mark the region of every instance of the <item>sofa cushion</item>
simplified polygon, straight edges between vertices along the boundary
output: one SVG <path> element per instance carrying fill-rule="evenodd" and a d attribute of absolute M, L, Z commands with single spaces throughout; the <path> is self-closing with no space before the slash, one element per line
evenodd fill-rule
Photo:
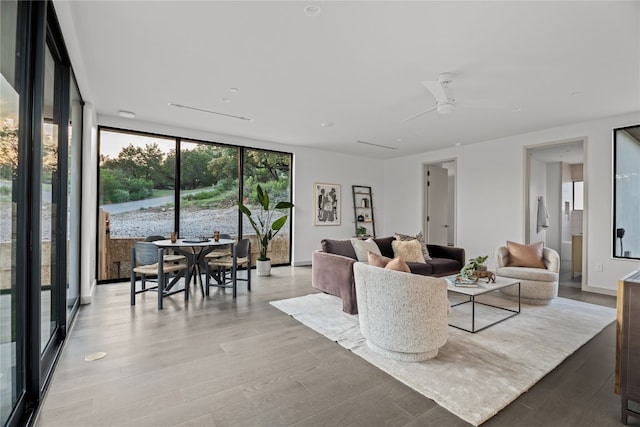
<path fill-rule="evenodd" d="M 395 241 L 395 237 L 386 237 L 382 238 L 375 238 L 373 239 L 378 246 L 382 255 L 390 258 L 394 258 L 394 254 L 392 246 L 392 242 Z"/>
<path fill-rule="evenodd" d="M 399 233 L 395 233 L 395 238 L 400 241 L 417 240 L 421 244 L 421 248 L 424 259 L 427 261 L 431 259 L 422 230 L 415 235 L 407 235 Z"/>
<path fill-rule="evenodd" d="M 433 268 L 431 264 L 430 265 L 431 260 L 429 263 L 419 263 L 411 262 L 407 263 L 412 273 L 422 275 L 428 276 L 433 274 Z"/>
<path fill-rule="evenodd" d="M 324 239 L 321 241 L 322 249 L 325 252 L 348 257 L 353 259 L 357 259 L 356 253 L 350 240 L 342 240 Z"/>
<path fill-rule="evenodd" d="M 544 242 L 539 242 L 528 245 L 524 245 L 509 241 L 507 241 L 507 247 L 509 255 L 509 259 L 508 266 L 516 267 L 545 268 L 545 265 L 543 259 Z"/>
<path fill-rule="evenodd" d="M 500 267 L 496 269 L 496 275 L 510 278 L 543 282 L 553 282 L 558 280 L 558 273 L 544 269 L 539 268 L 519 267 L 512 267 L 508 266 L 506 267 Z"/>
<path fill-rule="evenodd" d="M 351 242 L 356 255 L 357 260 L 361 262 L 368 262 L 368 253 L 369 251 L 379 255 L 381 255 L 380 250 L 377 245 L 372 239 L 362 240 L 356 238 L 352 238 Z"/>
<path fill-rule="evenodd" d="M 411 271 L 409 267 L 401 258 L 397 257 L 393 259 L 384 267 L 384 268 L 388 270 L 400 271 L 402 272 L 411 273 Z"/>
<path fill-rule="evenodd" d="M 392 259 L 375 253 L 370 251 L 368 253 L 368 261 L 369 265 L 370 265 L 382 268 L 386 267 L 386 266 Z"/>
<path fill-rule="evenodd" d="M 394 257 L 400 257 L 403 261 L 408 262 L 420 262 L 425 263 L 425 260 L 422 251 L 420 242 L 414 239 L 414 240 L 403 241 L 397 240 L 392 242 L 392 246 L 394 253 Z"/>
<path fill-rule="evenodd" d="M 432 268 L 432 272 L 431 274 L 436 276 L 458 272 L 463 268 L 459 261 L 454 260 L 445 258 L 432 258 L 428 263 Z"/>

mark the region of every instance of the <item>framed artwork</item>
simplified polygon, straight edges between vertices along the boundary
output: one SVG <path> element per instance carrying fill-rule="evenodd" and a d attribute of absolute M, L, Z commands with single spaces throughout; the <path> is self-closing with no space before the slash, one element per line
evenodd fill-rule
<path fill-rule="evenodd" d="M 339 184 L 319 183 L 314 183 L 314 225 L 319 226 L 323 226 L 340 225 L 341 221 L 341 187 Z"/>

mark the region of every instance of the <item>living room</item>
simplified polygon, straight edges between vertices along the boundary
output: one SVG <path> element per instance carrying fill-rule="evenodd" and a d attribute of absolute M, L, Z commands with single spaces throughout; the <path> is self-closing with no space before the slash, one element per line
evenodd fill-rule
<path fill-rule="evenodd" d="M 380 236 L 397 232 L 414 233 L 422 228 L 422 164 L 452 159 L 458 160 L 456 245 L 464 247 L 469 255 L 489 253 L 506 240 L 525 241 L 524 185 L 524 150 L 529 147 L 560 143 L 573 138 L 585 139 L 585 199 L 588 209 L 585 224 L 584 290 L 614 294 L 616 280 L 635 267 L 635 263 L 610 257 L 610 207 L 602 201 L 611 199 L 612 164 L 604 159 L 612 158 L 612 129 L 638 123 L 637 54 L 635 2 L 604 6 L 595 2 L 589 6 L 548 5 L 518 10 L 514 4 L 501 4 L 503 17 L 496 17 L 506 33 L 519 30 L 528 55 L 515 44 L 500 59 L 498 47 L 491 46 L 503 36 L 481 33 L 484 52 L 472 55 L 476 45 L 450 47 L 469 38 L 457 24 L 448 47 L 430 55 L 441 55 L 440 64 L 434 64 L 426 53 L 411 61 L 416 82 L 403 83 L 403 90 L 411 90 L 410 106 L 403 106 L 404 113 L 392 112 L 393 129 L 388 118 L 381 129 L 372 130 L 371 116 L 363 112 L 369 124 L 357 125 L 360 119 L 350 120 L 345 102 L 360 104 L 365 100 L 340 100 L 344 105 L 319 119 L 304 145 L 288 145 L 297 130 L 275 133 L 273 138 L 246 137 L 257 132 L 238 120 L 220 123 L 220 118 L 167 108 L 164 94 L 156 117 L 142 116 L 132 120 L 116 116 L 117 109 L 133 109 L 134 101 L 109 98 L 109 108 L 89 106 L 85 116 L 93 119 L 93 124 L 294 152 L 294 237 L 292 259 L 294 265 L 310 264 L 310 255 L 322 238 L 348 237 L 354 233 L 347 215 L 338 227 L 313 227 L 312 187 L 315 182 L 333 182 L 348 188 L 353 184 L 371 185 L 375 192 Z M 102 41 L 97 30 L 89 34 L 78 14 L 99 15 L 99 5 L 61 3 L 56 6 L 71 56 L 86 67 L 106 67 L 117 43 Z M 470 108 L 464 108 L 464 99 L 459 99 L 461 109 L 447 115 L 430 113 L 402 124 L 402 119 L 411 112 L 430 105 L 432 98 L 419 81 L 437 79 L 440 72 L 460 72 L 453 85 L 455 97 L 464 95 L 464 77 L 474 73 L 467 64 L 479 62 L 477 73 L 486 77 L 478 81 L 482 88 L 471 88 Z M 528 112 L 500 87 L 502 78 L 512 73 L 527 78 L 527 101 L 549 111 L 555 102 L 531 95 L 556 81 L 563 83 L 546 94 L 562 100 L 564 123 L 552 112 Z M 469 31 L 487 24 L 466 22 L 488 6 L 451 5 L 419 4 L 420 12 L 448 14 L 471 26 Z M 298 49 L 295 42 L 280 52 L 268 50 L 260 54 L 261 60 L 268 61 L 267 51 L 283 59 L 282 64 L 273 64 L 264 71 L 279 79 L 299 66 L 293 57 L 282 57 L 286 49 Z M 566 38 L 560 35 L 567 28 L 561 17 L 581 13 L 584 21 L 599 27 L 598 33 L 586 29 L 578 42 L 576 32 Z M 299 31 L 298 25 L 328 25 L 339 11 L 328 6 L 323 15 L 309 16 L 304 14 L 286 31 Z M 515 18 L 524 13 L 545 15 L 552 10 L 556 16 L 541 38 L 537 27 Z M 484 119 L 495 110 L 501 111 L 503 129 L 491 130 L 467 125 Z M 91 104 L 91 95 L 116 90 L 91 84 L 79 73 L 78 81 L 86 99 Z M 595 84 L 607 86 L 610 110 L 591 97 L 605 89 L 588 89 Z M 342 4 L 337 24 L 346 25 L 357 10 Z M 366 65 L 371 41 L 357 39 L 353 46 L 368 49 L 354 57 Z M 374 20 L 385 15 L 384 3 L 377 3 L 368 15 Z M 229 126 L 226 134 L 203 129 L 203 119 L 218 127 Z M 371 140 L 400 149 L 392 150 L 348 141 Z M 92 42 L 91 51 L 102 51 L 103 55 L 93 58 L 82 44 Z M 590 66 L 597 47 L 600 69 Z M 325 76 L 333 76 L 330 66 L 318 64 Z M 219 9 L 231 18 L 242 9 Z M 132 16 L 145 10 L 139 4 L 127 12 Z M 91 289 L 83 279 L 83 296 L 88 299 Z M 490 208 L 492 213 L 477 215 L 478 207 Z M 117 10 L 106 9 L 102 12 L 117 18 Z M 397 19 L 408 11 L 394 9 Z M 340 27 L 342 37 L 349 35 L 348 28 Z M 615 41 L 617 58 L 609 47 Z M 295 13 L 289 4 L 284 15 Z M 360 93 L 369 87 L 352 87 Z M 130 29 L 122 37 L 134 37 Z M 525 60 L 533 62 L 525 72 Z M 569 71 L 589 74 L 567 75 Z M 391 54 L 397 61 L 403 54 Z M 489 97 L 496 89 L 500 96 Z M 358 128 L 368 129 L 363 133 L 356 133 Z M 383 45 L 387 52 L 395 47 Z M 616 74 L 612 83 L 608 73 Z M 135 79 L 125 74 L 118 78 Z M 556 51 L 548 49 L 555 42 Z M 264 129 L 265 136 L 274 129 Z M 134 68 L 129 73 L 142 73 Z M 171 3 L 164 12 L 171 12 Z"/>
<path fill-rule="evenodd" d="M 175 2 L 53 2 L 84 102 L 81 302 L 100 315 L 113 290 L 96 282 L 97 234 L 96 203 L 99 126 L 293 153 L 292 265 L 306 267 L 323 238 L 345 239 L 354 235 L 349 193 L 352 184 L 372 186 L 375 195 L 377 235 L 412 234 L 423 228 L 423 165 L 456 160 L 455 246 L 465 248 L 468 257 L 491 254 L 508 240 L 527 241 L 526 150 L 580 140 L 584 143 L 585 206 L 582 290 L 587 298 L 615 297 L 618 279 L 639 267 L 637 260 L 612 257 L 613 129 L 640 124 L 640 2 L 529 3 L 361 2 L 196 2 L 185 5 Z M 336 351 L 309 332 L 298 329 L 293 320 L 259 309 L 244 300 L 238 304 L 238 316 L 255 316 L 249 327 L 266 334 L 284 325 L 305 337 L 297 346 L 310 343 L 315 356 Z M 338 226 L 315 226 L 314 183 L 335 183 L 342 187 L 342 218 Z M 395 393 L 406 397 L 403 416 L 418 399 L 385 376 L 352 360 L 341 350 L 329 360 L 354 368 L 354 372 L 375 378 Z M 453 111 L 443 115 L 426 83 L 452 72 Z M 254 303 L 260 298 L 284 298 L 292 291 L 283 282 L 268 293 L 253 292 Z M 261 341 L 261 354 L 275 359 L 286 356 L 286 350 Z M 358 383 L 357 374 L 341 371 L 347 385 L 335 376 L 330 379 L 338 387 Z M 598 358 L 598 345 L 611 343 L 600 336 L 589 348 L 590 360 Z M 77 393 L 71 400 L 85 411 L 93 405 Z M 198 344 L 177 335 L 173 346 Z M 384 401 L 387 395 L 372 385 L 375 401 Z M 365 413 L 367 394 L 359 396 L 358 411 Z M 207 111 L 191 111 L 168 103 L 190 105 Z M 282 331 L 270 339 L 287 339 L 291 331 Z M 113 331 L 126 336 L 119 318 Z M 117 111 L 132 112 L 135 118 L 120 117 Z M 300 355 L 300 369 L 310 369 L 308 363 Z M 255 362 L 250 355 L 242 354 L 241 362 Z M 233 323 L 233 316 L 226 312 L 225 325 Z M 166 396 L 168 402 L 185 397 L 179 395 Z M 307 286 L 308 276 L 295 278 Z M 225 329 L 229 335 L 246 331 Z M 570 375 L 571 366 L 558 375 Z M 233 388 L 233 398 L 243 395 Z"/>

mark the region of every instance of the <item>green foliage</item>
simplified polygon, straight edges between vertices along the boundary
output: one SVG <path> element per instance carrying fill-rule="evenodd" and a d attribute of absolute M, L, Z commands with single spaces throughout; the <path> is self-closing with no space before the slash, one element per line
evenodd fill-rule
<path fill-rule="evenodd" d="M 484 263 L 488 258 L 488 256 L 478 256 L 478 257 L 470 259 L 460 272 L 460 276 L 467 279 L 471 279 L 474 271 L 480 267 L 484 265 Z"/>
<path fill-rule="evenodd" d="M 120 203 L 132 200 L 141 200 L 152 196 L 152 185 L 151 181 L 141 178 L 127 178 L 124 173 L 118 170 L 103 169 L 100 174 L 100 178 L 102 194 L 102 203 Z"/>
<path fill-rule="evenodd" d="M 115 189 L 111 194 L 109 200 L 110 202 L 115 203 L 120 203 L 129 201 L 129 193 L 127 190 L 121 189 Z"/>
<path fill-rule="evenodd" d="M 273 217 L 280 214 L 282 210 L 293 208 L 293 203 L 289 202 L 280 201 L 272 205 L 268 192 L 261 187 L 261 185 L 256 185 L 256 196 L 253 200 L 257 201 L 257 208 L 253 212 L 246 206 L 242 202 L 238 202 L 238 206 L 241 212 L 245 215 L 256 232 L 260 246 L 260 255 L 258 260 L 270 260 L 267 256 L 268 244 L 277 234 L 287 221 L 289 215 L 285 214 L 274 220 Z"/>
<path fill-rule="evenodd" d="M 148 180 L 141 178 L 128 179 L 130 180 L 125 181 L 125 187 L 129 192 L 129 200 L 141 200 L 150 197 L 152 194 L 152 182 Z"/>
<path fill-rule="evenodd" d="M 176 151 L 171 149 L 168 153 L 161 151 L 156 143 L 139 146 L 130 145 L 122 149 L 116 158 L 112 159 L 107 156 L 101 156 L 100 182 L 101 196 L 101 203 L 116 203 L 159 196 L 160 190 L 174 188 L 175 179 Z M 214 208 L 226 208 L 237 204 L 239 148 L 202 144 L 185 143 L 180 151 L 180 180 L 181 190 L 204 189 L 196 193 L 182 197 L 184 207 Z M 274 199 L 284 200 L 289 198 L 290 182 L 290 156 L 285 154 L 248 149 L 245 156 L 243 173 L 245 190 L 243 200 L 255 200 L 258 196 L 256 190 L 257 184 Z"/>

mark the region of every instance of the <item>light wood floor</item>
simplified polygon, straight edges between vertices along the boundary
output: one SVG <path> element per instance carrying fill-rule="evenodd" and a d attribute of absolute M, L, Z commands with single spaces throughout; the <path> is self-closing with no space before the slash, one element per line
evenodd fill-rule
<path fill-rule="evenodd" d="M 139 295 L 136 307 L 129 306 L 128 283 L 98 286 L 93 304 L 82 307 L 60 360 L 38 420 L 38 426 L 86 426 L 101 425 L 146 426 L 352 426 L 464 426 L 468 424 L 355 355 L 270 306 L 267 302 L 316 292 L 310 287 L 311 271 L 309 267 L 278 267 L 270 278 L 254 278 L 252 292 L 248 294 L 244 284 L 239 285 L 238 298 L 234 301 L 229 290 L 214 290 L 206 300 L 194 288 L 187 308 L 180 293 L 166 300 L 163 312 L 156 309 L 155 294 Z M 619 426 L 620 400 L 613 392 L 615 328 L 612 324 L 484 426 Z M 562 296 L 614 307 L 614 297 L 584 293 L 572 287 L 561 287 Z M 94 362 L 84 362 L 84 355 L 100 351 L 108 352 L 107 358 Z"/>

